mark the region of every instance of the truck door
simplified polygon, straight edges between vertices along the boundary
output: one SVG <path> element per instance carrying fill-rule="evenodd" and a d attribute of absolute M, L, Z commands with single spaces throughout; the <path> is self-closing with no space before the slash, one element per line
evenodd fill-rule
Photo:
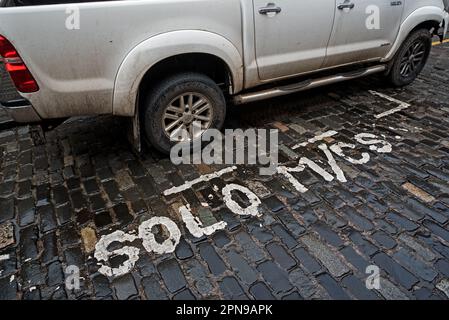
<path fill-rule="evenodd" d="M 409 0 L 396 1 L 392 0 L 337 0 L 335 11 L 335 22 L 328 48 L 326 61 L 323 67 L 330 67 L 358 61 L 375 60 L 384 57 L 391 48 L 398 33 L 401 21 L 404 6 L 404 2 Z"/>
<path fill-rule="evenodd" d="M 263 80 L 279 78 L 319 69 L 325 60 L 326 49 L 332 29 L 335 11 L 335 0 L 253 0 L 253 5 L 255 20 L 255 47 L 259 76 Z"/>

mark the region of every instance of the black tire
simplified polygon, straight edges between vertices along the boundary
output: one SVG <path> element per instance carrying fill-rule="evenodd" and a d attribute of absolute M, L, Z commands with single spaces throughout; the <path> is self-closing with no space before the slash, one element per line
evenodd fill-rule
<path fill-rule="evenodd" d="M 226 102 L 223 93 L 214 81 L 210 78 L 202 74 L 196 73 L 183 73 L 171 76 L 163 80 L 148 92 L 143 108 L 142 117 L 144 133 L 146 139 L 153 147 L 166 154 L 170 153 L 170 150 L 178 141 L 172 141 L 165 131 L 163 123 L 163 118 L 166 110 L 172 101 L 181 95 L 191 93 L 197 93 L 205 98 L 210 102 L 211 108 L 211 115 L 210 128 L 221 129 L 225 120 L 226 110 Z"/>
<path fill-rule="evenodd" d="M 393 86 L 400 87 L 405 86 L 413 82 L 424 68 L 429 56 L 432 44 L 432 39 L 429 30 L 425 29 L 418 29 L 410 34 L 407 39 L 406 39 L 397 53 L 393 61 L 388 75 L 388 79 Z M 418 62 L 414 62 L 413 66 L 407 67 L 410 69 L 404 70 L 405 63 L 410 63 L 409 56 L 415 45 L 422 46 L 422 59 Z"/>

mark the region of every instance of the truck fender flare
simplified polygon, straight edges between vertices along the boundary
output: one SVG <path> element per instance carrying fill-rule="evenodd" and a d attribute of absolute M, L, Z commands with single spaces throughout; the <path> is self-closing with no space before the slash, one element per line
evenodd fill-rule
<path fill-rule="evenodd" d="M 412 12 L 403 22 L 400 27 L 398 34 L 394 43 L 391 49 L 387 55 L 382 61 L 383 62 L 391 60 L 399 49 L 402 44 L 407 37 L 414 28 L 420 24 L 427 21 L 436 21 L 440 22 L 444 21 L 444 12 L 441 8 L 434 6 L 426 6 L 418 9 Z"/>
<path fill-rule="evenodd" d="M 120 66 L 114 83 L 113 102 L 113 114 L 121 116 L 133 116 L 136 111 L 136 104 L 139 87 L 142 79 L 149 69 L 159 62 L 167 58 L 177 55 L 191 53 L 204 53 L 213 55 L 224 61 L 228 67 L 232 77 L 234 91 L 237 92 L 241 90 L 243 85 L 243 61 L 241 55 L 236 47 L 227 39 L 217 34 L 210 32 L 198 30 L 179 30 L 160 34 L 150 38 L 142 42 L 133 48 L 127 55 Z"/>

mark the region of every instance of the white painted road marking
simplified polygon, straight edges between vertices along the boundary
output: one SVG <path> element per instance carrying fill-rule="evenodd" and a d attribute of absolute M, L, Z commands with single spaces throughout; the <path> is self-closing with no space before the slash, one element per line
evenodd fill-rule
<path fill-rule="evenodd" d="M 367 145 L 371 151 L 375 151 L 379 153 L 388 153 L 392 152 L 392 145 L 386 141 L 378 138 L 376 135 L 368 133 L 360 133 L 355 136 L 356 141 L 360 143 L 360 144 Z M 377 144 L 381 144 L 382 146 L 383 147 L 378 147 Z"/>
<path fill-rule="evenodd" d="M 200 176 L 200 177 L 193 180 L 187 182 L 182 185 L 168 189 L 163 192 L 163 195 L 166 196 L 173 194 L 179 193 L 186 190 L 191 188 L 192 186 L 201 182 L 210 181 L 211 179 L 220 177 L 225 174 L 228 173 L 232 172 L 238 168 L 236 166 L 232 166 L 221 170 L 219 171 L 204 175 Z"/>
<path fill-rule="evenodd" d="M 154 252 L 158 254 L 170 253 L 174 251 L 179 243 L 181 236 L 181 232 L 175 222 L 173 222 L 170 218 L 166 217 L 152 217 L 152 218 L 143 222 L 139 227 L 139 236 L 142 240 L 142 243 L 145 249 L 149 252 Z M 157 241 L 154 234 L 152 230 L 155 225 L 164 225 L 169 233 L 169 237 L 161 243 Z"/>
<path fill-rule="evenodd" d="M 247 188 L 243 186 L 236 184 L 227 184 L 222 190 L 223 200 L 227 207 L 234 213 L 239 215 L 248 216 L 247 215 L 260 217 L 261 215 L 258 210 L 258 208 L 261 203 L 260 199 L 253 192 Z M 237 202 L 233 200 L 231 192 L 237 190 L 245 194 L 251 204 L 247 208 L 242 208 Z"/>
<path fill-rule="evenodd" d="M 411 105 L 405 102 L 396 99 L 387 95 L 371 90 L 369 92 L 374 95 L 376 95 L 385 99 L 391 102 L 393 102 L 399 104 L 399 106 L 395 108 L 391 109 L 379 114 L 374 116 L 377 119 L 379 119 L 390 115 L 400 111 L 406 109 L 411 106 Z"/>
<path fill-rule="evenodd" d="M 202 221 L 197 217 L 193 216 L 190 209 L 190 205 L 188 203 L 187 206 L 183 206 L 178 209 L 181 215 L 182 219 L 186 225 L 187 228 L 192 235 L 197 238 L 200 238 L 205 235 L 208 236 L 214 234 L 218 230 L 222 230 L 226 228 L 227 224 L 225 221 L 220 221 L 212 225 L 204 227 Z"/>
<path fill-rule="evenodd" d="M 10 257 L 10 255 L 8 254 L 4 254 L 6 255 L 0 255 L 0 261 L 8 260 Z"/>
<path fill-rule="evenodd" d="M 338 132 L 331 130 L 318 135 L 312 138 L 305 142 L 299 143 L 293 146 L 292 148 L 293 150 L 298 149 L 298 148 L 307 146 L 308 144 L 312 144 L 318 141 L 320 141 L 326 138 L 328 138 L 338 134 Z"/>
<path fill-rule="evenodd" d="M 111 277 L 120 276 L 131 272 L 139 258 L 140 248 L 133 242 L 137 240 L 141 241 L 144 248 L 148 253 L 165 254 L 173 252 L 179 243 L 182 235 L 177 223 L 168 217 L 156 216 L 141 223 L 138 229 L 138 237 L 131 231 L 127 233 L 119 230 L 107 235 L 102 236 L 96 245 L 94 256 L 100 266 L 99 273 Z M 324 153 L 326 159 L 313 161 L 305 157 L 301 157 L 295 167 L 277 166 L 276 172 L 291 183 L 298 192 L 303 193 L 309 191 L 300 181 L 301 177 L 295 177 L 293 173 L 300 173 L 308 168 L 322 177 L 324 181 L 332 181 L 336 178 L 341 182 L 347 182 L 344 172 L 337 163 L 333 153 L 353 164 L 365 164 L 371 159 L 368 153 L 362 153 L 360 159 L 355 159 L 345 155 L 342 148 L 351 149 L 357 148 L 353 144 L 334 141 L 326 141 L 333 144 L 329 147 L 323 142 L 316 147 Z M 224 203 L 231 212 L 240 216 L 251 216 L 261 218 L 263 214 L 259 210 L 262 203 L 259 197 L 251 190 L 245 186 L 233 183 L 225 185 L 221 191 Z M 183 222 L 186 226 L 188 231 L 195 237 L 209 236 L 227 227 L 226 221 L 219 221 L 212 225 L 204 226 L 200 218 L 192 213 L 188 203 L 177 208 Z M 371 133 L 361 133 L 354 136 L 355 141 L 378 153 L 388 153 L 392 151 L 392 145 L 385 140 Z M 180 186 L 168 189 L 162 193 L 168 195 L 181 192 L 200 182 L 209 181 L 226 173 L 232 172 L 238 168 L 234 166 L 201 176 L 193 180 L 186 182 Z M 233 191 L 237 191 L 245 196 L 250 203 L 244 208 L 231 197 Z M 157 225 L 165 226 L 164 232 L 166 236 L 162 243 L 156 240 L 153 227 Z M 114 266 L 107 262 L 114 256 L 126 256 L 127 260 L 122 262 L 119 266 Z M 308 141 L 316 142 L 338 133 L 329 131 Z M 325 164 L 327 160 L 331 173 L 316 163 Z M 115 242 L 123 245 L 120 247 L 109 247 Z M 214 185 L 214 190 L 219 191 L 218 187 Z M 263 227 L 262 222 L 259 227 Z M 200 209 L 204 208 L 202 204 Z"/>
<path fill-rule="evenodd" d="M 98 270 L 101 274 L 112 277 L 113 276 L 120 276 L 129 273 L 132 269 L 139 258 L 140 249 L 132 246 L 124 246 L 121 248 L 110 251 L 108 249 L 109 245 L 115 242 L 122 243 L 135 241 L 137 237 L 126 233 L 122 231 L 118 230 L 110 234 L 102 236 L 97 244 L 96 244 L 94 257 L 95 256 L 101 266 L 99 270 Z M 125 261 L 118 267 L 114 268 L 104 265 L 101 261 L 107 262 L 111 256 L 115 256 L 126 255 L 129 259 Z"/>

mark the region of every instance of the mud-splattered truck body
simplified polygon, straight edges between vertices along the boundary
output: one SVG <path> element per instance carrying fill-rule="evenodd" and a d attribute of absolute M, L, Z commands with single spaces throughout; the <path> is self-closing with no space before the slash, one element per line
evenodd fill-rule
<path fill-rule="evenodd" d="M 225 104 L 214 100 L 228 97 L 238 104 L 298 91 L 377 72 L 391 73 L 398 54 L 412 34 L 418 30 L 427 30 L 430 36 L 438 34 L 443 37 L 448 25 L 448 0 L 411 0 L 395 1 L 373 0 L 146 0 L 84 2 L 64 1 L 3 0 L 0 9 L 0 51 L 11 80 L 17 88 L 19 98 L 1 102 L 19 123 L 80 115 L 107 114 L 129 117 L 141 117 L 150 142 L 158 145 L 158 139 L 170 138 L 170 121 L 164 118 L 167 114 L 148 104 L 158 105 L 162 103 L 155 95 L 190 82 L 189 90 L 195 93 L 195 81 L 206 87 L 214 83 L 221 93 L 214 95 L 205 89 L 190 99 L 210 104 L 209 120 L 204 127 L 221 126 Z M 189 125 L 189 120 L 200 118 L 207 119 L 206 113 L 199 115 L 190 110 L 190 115 L 185 112 L 169 116 L 178 124 Z M 396 84 L 406 84 L 409 80 L 399 79 L 396 74 Z M 189 75 L 204 76 L 207 80 L 193 77 Z M 153 130 L 161 130 L 160 136 Z M 167 149 L 164 143 L 159 149 Z"/>

